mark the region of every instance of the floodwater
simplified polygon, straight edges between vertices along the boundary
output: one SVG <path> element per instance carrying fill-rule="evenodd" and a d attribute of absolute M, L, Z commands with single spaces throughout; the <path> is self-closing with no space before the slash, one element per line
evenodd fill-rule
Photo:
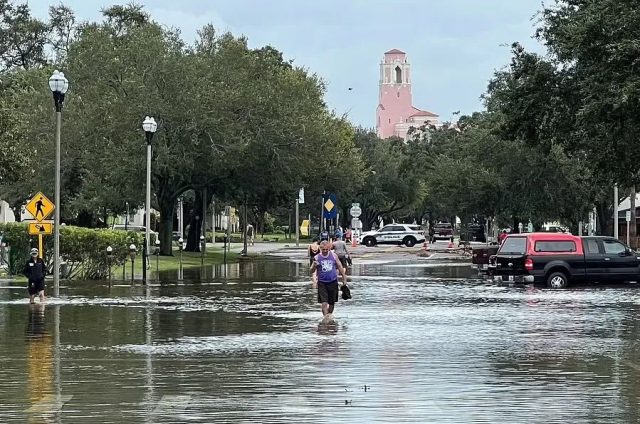
<path fill-rule="evenodd" d="M 468 267 L 454 263 L 438 265 L 417 259 L 406 263 L 366 261 L 355 266 L 351 280 L 353 299 L 336 305 L 336 323 L 322 325 L 314 291 L 310 287 L 304 264 L 276 259 L 185 271 L 181 276 L 165 274 L 146 287 L 116 280 L 111 288 L 102 283 L 82 282 L 63 286 L 61 299 L 50 299 L 44 307 L 27 305 L 23 288 L 0 287 L 0 423 L 202 423 L 225 422 L 254 423 L 371 423 L 375 422 L 466 423 L 638 422 L 640 418 L 640 319 L 640 292 L 634 286 L 584 287 L 563 291 L 497 286 L 483 282 Z"/>

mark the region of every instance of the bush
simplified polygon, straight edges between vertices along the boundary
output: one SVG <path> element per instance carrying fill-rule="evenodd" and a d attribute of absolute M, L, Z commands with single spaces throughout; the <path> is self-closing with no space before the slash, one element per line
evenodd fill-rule
<path fill-rule="evenodd" d="M 60 230 L 60 250 L 61 262 L 67 262 L 66 271 L 63 278 L 96 279 L 107 278 L 109 261 L 112 266 L 122 265 L 129 257 L 129 244 L 137 245 L 138 255 L 142 255 L 143 239 L 143 234 L 137 231 L 128 231 L 97 229 L 69 226 L 62 226 Z M 10 260 L 9 273 L 13 275 L 21 274 L 24 264 L 29 258 L 29 250 L 33 247 L 38 247 L 38 237 L 29 235 L 26 223 L 9 223 L 0 225 L 0 232 L 4 233 L 4 239 L 10 247 Z M 53 266 L 54 240 L 53 235 L 47 235 L 44 239 L 44 259 L 50 273 Z M 114 248 L 110 259 L 107 255 L 107 246 Z"/>

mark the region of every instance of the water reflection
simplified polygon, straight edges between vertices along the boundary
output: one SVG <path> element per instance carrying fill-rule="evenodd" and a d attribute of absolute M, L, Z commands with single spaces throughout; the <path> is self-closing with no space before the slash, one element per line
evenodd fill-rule
<path fill-rule="evenodd" d="M 640 348 L 640 292 L 628 286 L 554 291 L 525 287 L 498 287 L 479 281 L 470 269 L 455 265 L 439 267 L 423 262 L 355 266 L 351 272 L 354 299 L 337 303 L 335 322 L 323 322 L 305 267 L 299 263 L 268 260 L 185 271 L 184 281 L 169 273 L 150 285 L 113 284 L 111 288 L 88 281 L 66 286 L 63 297 L 44 307 L 26 305 L 23 291 L 8 292 L 0 300 L 3 331 L 0 335 L 0 422 L 209 422 L 313 423 L 321 416 L 335 423 L 372 422 L 638 422 Z"/>
<path fill-rule="evenodd" d="M 338 333 L 339 327 L 338 323 L 334 320 L 328 321 L 322 320 L 318 325 L 317 329 L 317 333 L 321 335 L 335 335 Z"/>
<path fill-rule="evenodd" d="M 27 344 L 26 358 L 27 374 L 27 389 L 30 406 L 28 410 L 29 414 L 28 423 L 43 423 L 48 422 L 46 415 L 49 411 L 47 407 L 54 399 L 54 377 L 52 336 L 47 332 L 45 322 L 45 304 L 29 304 L 27 324 L 25 333 Z"/>

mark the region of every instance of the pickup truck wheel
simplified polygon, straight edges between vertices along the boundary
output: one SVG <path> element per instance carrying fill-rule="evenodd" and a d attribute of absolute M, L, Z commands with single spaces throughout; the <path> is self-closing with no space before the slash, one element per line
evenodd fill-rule
<path fill-rule="evenodd" d="M 416 242 L 415 238 L 411 237 L 407 237 L 403 240 L 403 244 L 407 247 L 411 248 L 412 247 L 416 244 Z"/>
<path fill-rule="evenodd" d="M 363 241 L 364 245 L 368 247 L 372 247 L 376 245 L 376 242 L 374 238 L 372 237 L 366 237 Z"/>
<path fill-rule="evenodd" d="M 546 280 L 548 288 L 555 289 L 565 289 L 568 285 L 568 278 L 565 273 L 561 272 L 555 272 L 548 275 Z"/>

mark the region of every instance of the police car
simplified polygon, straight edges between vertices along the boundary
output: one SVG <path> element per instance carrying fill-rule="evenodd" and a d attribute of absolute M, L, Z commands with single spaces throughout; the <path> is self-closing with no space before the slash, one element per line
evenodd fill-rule
<path fill-rule="evenodd" d="M 359 242 L 369 247 L 379 244 L 391 244 L 404 245 L 408 247 L 412 247 L 417 243 L 423 243 L 425 240 L 424 232 L 420 225 L 398 224 L 389 224 L 378 230 L 365 232 L 360 237 Z"/>

